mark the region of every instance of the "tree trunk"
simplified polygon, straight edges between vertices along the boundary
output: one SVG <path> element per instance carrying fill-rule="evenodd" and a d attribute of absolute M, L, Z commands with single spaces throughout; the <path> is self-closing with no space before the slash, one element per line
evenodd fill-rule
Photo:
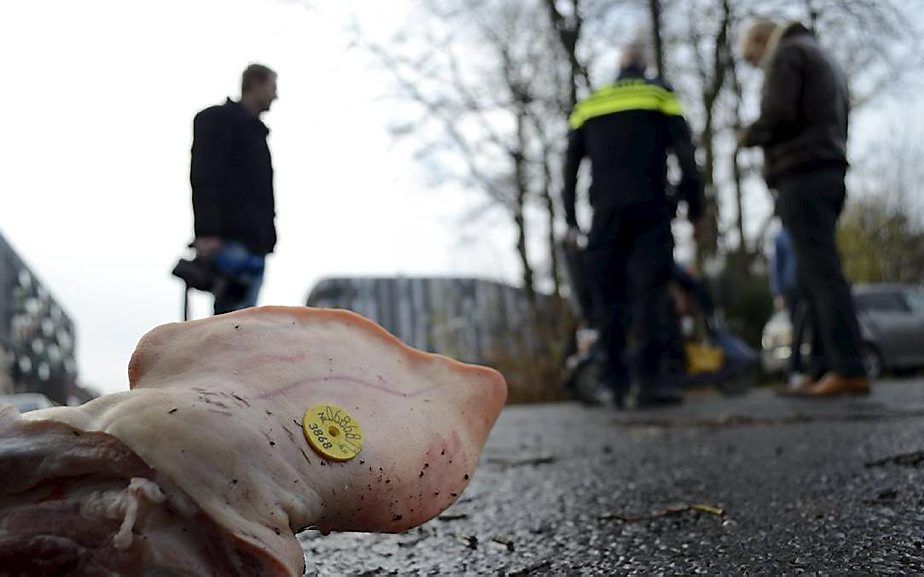
<path fill-rule="evenodd" d="M 751 255 L 748 245 L 745 228 L 743 210 L 743 178 L 740 161 L 740 148 L 736 147 L 731 157 L 736 207 L 736 226 L 739 239 L 739 251 L 743 254 Z M 740 82 L 736 63 L 732 62 L 729 67 L 731 86 L 735 100 L 734 104 L 735 126 L 739 128 L 742 124 L 741 105 L 743 98 L 743 88 Z M 747 259 L 749 265 L 752 259 Z"/>
<path fill-rule="evenodd" d="M 517 233 L 516 250 L 521 263 L 523 288 L 531 309 L 534 314 L 538 312 L 535 288 L 534 273 L 529 257 L 528 251 L 525 212 L 526 201 L 528 197 L 528 189 L 527 160 L 524 152 L 527 141 L 526 126 L 528 119 L 525 107 L 521 104 L 518 109 L 516 118 L 517 130 L 517 147 L 511 154 L 514 167 L 514 186 L 516 187 L 514 199 L 513 218 Z"/>
<path fill-rule="evenodd" d="M 525 200 L 518 191 L 517 201 L 518 203 L 513 215 L 514 221 L 517 231 L 516 249 L 522 268 L 522 279 L 524 292 L 530 305 L 531 309 L 535 312 L 536 308 L 536 296 L 534 284 L 534 274 L 529 259 L 526 238 L 526 229 L 524 208 L 521 202 Z"/>
<path fill-rule="evenodd" d="M 733 175 L 735 191 L 736 213 L 736 226 L 739 239 L 739 244 L 738 251 L 750 254 L 746 238 L 743 211 L 743 201 L 742 178 L 739 157 L 740 149 L 736 148 L 732 156 Z"/>
<path fill-rule="evenodd" d="M 562 47 L 568 59 L 570 72 L 569 100 L 566 112 L 570 112 L 578 101 L 578 90 L 581 83 L 589 87 L 589 77 L 586 69 L 579 60 L 577 53 L 577 45 L 581 35 L 583 22 L 580 0 L 572 0 L 573 16 L 573 22 L 569 23 L 558 7 L 555 0 L 544 0 L 547 8 L 551 22 L 557 33 Z"/>
<path fill-rule="evenodd" d="M 557 213 L 552 193 L 552 171 L 551 164 L 553 156 L 547 148 L 543 155 L 543 161 L 542 165 L 543 173 L 543 185 L 541 197 L 545 205 L 547 221 L 547 240 L 549 248 L 550 264 L 550 274 L 553 285 L 553 293 L 555 297 L 561 297 L 561 289 L 560 266 L 558 260 L 558 253 L 556 245 L 555 225 L 557 220 Z"/>
<path fill-rule="evenodd" d="M 705 113 L 705 120 L 699 143 L 704 150 L 705 158 L 703 170 L 703 180 L 706 193 L 705 232 L 697 246 L 696 257 L 697 268 L 702 269 L 707 257 L 717 252 L 719 242 L 718 217 L 718 206 L 715 183 L 715 162 L 716 158 L 715 143 L 715 118 L 717 105 L 724 85 L 731 60 L 731 52 L 728 42 L 729 30 L 732 18 L 730 0 L 722 0 L 722 19 L 715 40 L 709 77 L 704 76 L 703 108 Z"/>
<path fill-rule="evenodd" d="M 649 0 L 649 4 L 655 62 L 658 74 L 664 80 L 667 76 L 667 71 L 665 65 L 662 26 L 661 16 L 662 12 L 660 0 Z"/>
<path fill-rule="evenodd" d="M 809 28 L 817 34 L 817 25 L 819 16 L 819 12 L 817 6 L 813 0 L 805 0 L 805 5 L 808 18 L 809 22 Z"/>

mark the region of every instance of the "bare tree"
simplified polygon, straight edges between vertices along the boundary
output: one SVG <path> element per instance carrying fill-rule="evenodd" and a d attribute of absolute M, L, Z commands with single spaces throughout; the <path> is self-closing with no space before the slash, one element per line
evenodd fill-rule
<path fill-rule="evenodd" d="M 580 0 L 571 0 L 565 12 L 556 0 L 544 0 L 544 4 L 561 46 L 569 65 L 569 90 L 566 108 L 561 111 L 567 114 L 578 101 L 579 89 L 589 89 L 590 85 L 589 75 L 586 67 L 578 55 L 578 43 L 582 36 L 584 17 L 582 10 L 582 4 Z"/>
<path fill-rule="evenodd" d="M 742 250 L 756 257 L 762 244 L 760 237 L 748 238 L 744 207 L 748 204 L 748 194 L 757 194 L 762 187 L 753 185 L 760 166 L 744 163 L 733 143 L 733 133 L 745 120 L 745 110 L 756 110 L 755 74 L 744 80 L 741 70 L 743 64 L 736 49 L 737 37 L 742 27 L 755 17 L 769 17 L 781 22 L 798 19 L 815 29 L 821 40 L 844 66 L 851 80 L 854 106 L 859 107 L 907 87 L 913 72 L 921 70 L 920 39 L 908 4 L 897 0 L 732 0 L 665 0 L 660 15 L 661 32 L 665 39 L 666 59 L 671 62 L 673 82 L 688 102 L 695 96 L 696 105 L 691 111 L 691 121 L 695 128 L 703 157 L 703 170 L 714 221 L 709 228 L 715 234 L 714 242 L 707 242 L 697 257 L 700 263 L 705 254 L 715 254 L 730 250 Z M 768 229 L 765 222 L 749 230 L 763 231 Z M 721 219 L 719 212 L 732 214 L 732 219 Z M 726 231 L 733 232 L 726 240 Z"/>
<path fill-rule="evenodd" d="M 701 267 L 708 256 L 716 254 L 719 247 L 719 206 L 716 180 L 717 142 L 720 131 L 725 128 L 719 121 L 723 112 L 721 106 L 730 64 L 733 57 L 730 41 L 731 30 L 736 22 L 731 0 L 692 0 L 685 5 L 685 10 L 673 9 L 670 19 L 665 19 L 662 32 L 673 50 L 672 80 L 686 102 L 694 102 L 695 106 L 688 115 L 695 132 L 702 155 L 702 170 L 707 202 L 704 217 L 706 221 L 697 251 L 697 264 Z M 702 13 L 715 14 L 717 18 L 701 18 Z"/>
<path fill-rule="evenodd" d="M 554 199 L 556 164 L 564 141 L 562 113 L 583 74 L 562 52 L 549 51 L 547 47 L 561 41 L 561 31 L 551 26 L 539 1 L 516 3 L 493 0 L 428 0 L 420 3 L 416 29 L 420 34 L 399 44 L 376 44 L 358 34 L 360 41 L 393 76 L 401 103 L 407 108 L 411 120 L 400 127 L 399 132 L 414 135 L 422 155 L 440 179 L 456 182 L 481 193 L 489 208 L 497 208 L 507 215 L 516 232 L 515 248 L 520 261 L 522 285 L 530 301 L 535 305 L 537 278 L 533 256 L 530 252 L 530 212 L 538 207 L 546 214 L 547 243 L 552 246 L 557 215 Z M 558 263 L 549 249 L 549 280 L 557 293 L 559 285 Z"/>
<path fill-rule="evenodd" d="M 649 9 L 651 24 L 651 32 L 654 54 L 655 65 L 659 76 L 666 79 L 668 77 L 665 60 L 662 18 L 662 7 L 661 0 L 648 0 Z"/>
<path fill-rule="evenodd" d="M 900 0 L 611 0 L 418 0 L 413 24 L 394 40 L 376 43 L 357 33 L 358 39 L 392 75 L 405 120 L 396 126 L 396 133 L 412 134 L 420 149 L 420 158 L 440 181 L 458 183 L 481 196 L 485 210 L 500 210 L 516 233 L 515 249 L 521 266 L 522 285 L 534 305 L 541 285 L 559 293 L 559 267 L 554 250 L 556 228 L 561 226 L 556 202 L 568 113 L 581 98 L 615 74 L 615 50 L 647 21 L 661 75 L 669 68 L 672 83 L 684 104 L 698 141 L 707 192 L 706 234 L 698 246 L 697 262 L 701 265 L 709 258 L 735 255 L 734 264 L 750 267 L 760 255 L 771 214 L 761 216 L 745 210 L 764 189 L 759 185 L 757 155 L 738 153 L 733 132 L 755 113 L 759 75 L 746 73 L 736 49 L 737 35 L 750 18 L 800 19 L 811 25 L 849 72 L 857 106 L 861 106 L 906 85 L 911 71 L 918 69 L 918 38 L 907 8 Z"/>
<path fill-rule="evenodd" d="M 732 176 L 734 192 L 736 221 L 735 220 L 739 251 L 743 253 L 749 253 L 748 244 L 744 220 L 744 173 L 741 163 L 741 150 L 736 146 L 731 158 L 732 170 Z M 736 127 L 743 125 L 742 110 L 742 103 L 744 96 L 737 63 L 732 63 L 729 67 L 730 87 L 733 99 L 733 113 Z"/>

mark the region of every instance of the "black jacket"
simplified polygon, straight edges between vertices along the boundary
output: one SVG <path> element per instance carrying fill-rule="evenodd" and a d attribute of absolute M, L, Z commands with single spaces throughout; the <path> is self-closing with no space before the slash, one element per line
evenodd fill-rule
<path fill-rule="evenodd" d="M 260 120 L 237 103 L 229 99 L 224 105 L 209 107 L 195 116 L 190 177 L 196 237 L 213 236 L 240 242 L 255 254 L 266 254 L 273 251 L 276 241 L 273 172 L 270 153 L 267 143 L 268 129 Z"/>
<path fill-rule="evenodd" d="M 698 219 L 703 207 L 703 192 L 689 128 L 683 117 L 680 105 L 670 88 L 657 80 L 646 79 L 640 69 L 624 69 L 615 83 L 599 90 L 577 105 L 569 120 L 570 130 L 564 173 L 563 201 L 568 225 L 576 226 L 575 204 L 578 170 L 583 157 L 589 157 L 592 165 L 592 182 L 590 188 L 590 202 L 594 210 L 598 210 L 646 202 L 668 202 L 667 155 L 670 150 L 677 156 L 682 172 L 682 178 L 677 188 L 678 197 L 687 202 L 690 220 Z"/>
<path fill-rule="evenodd" d="M 848 118 L 850 109 L 848 88 L 845 74 L 820 46 L 811 31 L 800 24 L 794 23 L 779 31 L 778 45 L 770 47 L 763 90 L 760 117 L 747 131 L 743 140 L 744 146 L 762 146 L 765 154 L 765 176 L 770 186 L 775 186 L 781 177 L 818 168 L 847 166 L 847 152 Z"/>

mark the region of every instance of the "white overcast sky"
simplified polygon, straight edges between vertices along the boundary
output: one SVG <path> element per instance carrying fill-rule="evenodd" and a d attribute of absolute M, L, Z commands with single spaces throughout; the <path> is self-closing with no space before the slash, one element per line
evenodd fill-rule
<path fill-rule="evenodd" d="M 114 0 L 33 0 L 0 3 L 0 49 L 4 89 L 0 93 L 0 107 L 5 111 L 0 146 L 0 229 L 77 323 L 80 380 L 107 393 L 127 387 L 126 364 L 139 336 L 159 324 L 180 319 L 181 284 L 168 273 L 191 237 L 192 221 L 188 172 L 192 117 L 199 109 L 239 95 L 239 74 L 248 62 L 263 62 L 278 70 L 280 97 L 267 117 L 276 173 L 279 244 L 269 263 L 261 304 L 303 305 L 309 289 L 321 276 L 338 274 L 457 273 L 512 279 L 517 275 L 507 231 L 461 246 L 456 214 L 469 200 L 451 192 L 428 190 L 410 146 L 396 145 L 386 128 L 390 116 L 386 76 L 375 71 L 363 54 L 348 49 L 348 10 L 361 16 L 364 26 L 384 31 L 401 23 L 401 1 L 327 2 L 311 11 L 294 2 L 271 0 L 160 0 L 153 2 Z M 194 301 L 196 316 L 207 314 L 209 298 Z"/>
<path fill-rule="evenodd" d="M 188 170 L 192 118 L 199 109 L 238 95 L 239 73 L 248 62 L 266 63 L 279 72 L 280 99 L 266 117 L 276 172 L 279 244 L 269 263 L 261 304 L 299 305 L 318 278 L 329 275 L 452 273 L 515 281 L 518 274 L 510 230 L 483 225 L 475 232 L 459 230 L 458 216 L 471 202 L 466 195 L 429 188 L 409 146 L 396 145 L 386 129 L 390 117 L 387 76 L 374 70 L 365 55 L 348 49 L 347 20 L 353 12 L 365 27 L 385 34 L 401 26 L 407 0 L 317 1 L 314 9 L 278 0 L 32 0 L 0 2 L 0 111 L 0 229 L 77 323 L 80 380 L 106 393 L 127 388 L 126 363 L 139 337 L 155 325 L 180 319 L 181 285 L 168 272 L 190 238 L 192 224 Z M 194 301 L 197 317 L 206 314 L 209 300 L 203 297 Z"/>

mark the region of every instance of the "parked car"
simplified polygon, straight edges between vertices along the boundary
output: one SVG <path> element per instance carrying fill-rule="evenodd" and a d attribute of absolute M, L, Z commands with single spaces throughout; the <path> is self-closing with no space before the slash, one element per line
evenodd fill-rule
<path fill-rule="evenodd" d="M 894 284 L 870 284 L 854 286 L 853 294 L 861 330 L 863 361 L 869 375 L 873 378 L 880 377 L 886 370 L 924 368 L 924 289 L 910 285 Z M 773 315 L 764 327 L 762 343 L 762 361 L 765 371 L 772 373 L 784 372 L 792 352 L 791 322 L 784 310 Z M 810 341 L 812 335 L 807 335 L 802 347 L 802 354 L 806 356 L 811 353 Z"/>
<path fill-rule="evenodd" d="M 0 395 L 0 405 L 12 405 L 16 407 L 20 413 L 25 413 L 34 410 L 56 406 L 54 402 L 50 400 L 47 396 L 37 393 L 21 393 L 23 394 L 4 395 Z"/>

